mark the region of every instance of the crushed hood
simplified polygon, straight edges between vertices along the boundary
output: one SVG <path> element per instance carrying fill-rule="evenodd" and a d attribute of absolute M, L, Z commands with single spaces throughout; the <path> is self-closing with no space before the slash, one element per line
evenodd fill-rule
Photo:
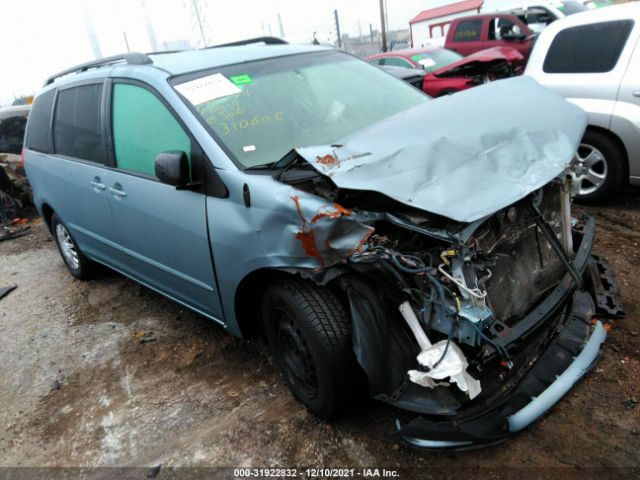
<path fill-rule="evenodd" d="M 571 162 L 586 127 L 587 117 L 583 111 L 527 76 L 498 81 L 428 102 L 374 124 L 333 144 L 298 148 L 296 152 L 320 173 L 329 177 L 338 188 L 378 192 L 407 205 L 463 222 L 470 222 L 486 216 L 519 200 L 557 177 Z"/>
<path fill-rule="evenodd" d="M 511 63 L 509 64 L 519 63 L 524 61 L 524 57 L 515 49 L 507 47 L 495 47 L 479 51 L 467 56 L 432 73 L 435 77 L 448 77 L 464 75 L 472 76 L 486 73 L 488 69 L 500 63 Z"/>

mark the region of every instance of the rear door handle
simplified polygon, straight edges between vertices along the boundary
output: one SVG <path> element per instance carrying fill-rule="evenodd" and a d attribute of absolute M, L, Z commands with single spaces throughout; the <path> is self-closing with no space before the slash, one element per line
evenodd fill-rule
<path fill-rule="evenodd" d="M 118 183 L 117 183 L 113 186 L 115 187 L 110 187 L 109 190 L 113 195 L 121 197 L 125 197 L 128 195 L 122 190 L 122 186 Z"/>
<path fill-rule="evenodd" d="M 638 97 L 640 97 L 640 90 L 637 90 L 632 92 L 633 96 Z"/>

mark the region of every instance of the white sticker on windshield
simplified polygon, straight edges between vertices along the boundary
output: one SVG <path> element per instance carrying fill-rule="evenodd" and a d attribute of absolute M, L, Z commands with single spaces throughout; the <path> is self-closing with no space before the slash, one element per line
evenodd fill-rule
<path fill-rule="evenodd" d="M 426 58 L 418 61 L 419 64 L 426 68 L 430 67 L 435 65 L 437 63 L 431 58 Z"/>
<path fill-rule="evenodd" d="M 252 152 L 256 150 L 256 149 L 255 145 L 246 145 L 248 146 L 244 146 L 243 149 L 244 152 Z"/>
<path fill-rule="evenodd" d="M 183 95 L 195 106 L 213 100 L 234 94 L 241 93 L 240 89 L 220 73 L 218 73 L 180 84 L 175 87 L 177 91 Z"/>

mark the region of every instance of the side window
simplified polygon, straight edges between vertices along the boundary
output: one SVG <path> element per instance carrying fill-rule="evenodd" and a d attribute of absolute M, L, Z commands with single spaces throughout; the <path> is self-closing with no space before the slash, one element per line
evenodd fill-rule
<path fill-rule="evenodd" d="M 410 63 L 403 59 L 395 57 L 387 57 L 384 64 L 388 66 L 393 66 L 409 68 L 413 68 L 414 67 Z"/>
<path fill-rule="evenodd" d="M 502 17 L 492 18 L 490 22 L 488 36 L 489 40 L 510 40 L 515 38 L 522 33 L 520 27 L 512 20 Z"/>
<path fill-rule="evenodd" d="M 543 71 L 547 73 L 601 73 L 610 71 L 614 68 L 625 45 L 634 23 L 632 20 L 620 20 L 586 25 L 569 28 L 558 33 L 552 42 L 547 53 L 543 66 Z"/>
<path fill-rule="evenodd" d="M 158 154 L 164 151 L 174 150 L 185 151 L 191 163 L 191 144 L 189 138 L 172 114 L 155 95 L 146 89 L 135 85 L 120 83 L 116 83 L 113 88 L 112 111 L 112 124 L 115 158 L 117 167 L 123 169 L 152 176 L 155 176 L 155 159 Z"/>
<path fill-rule="evenodd" d="M 49 153 L 49 136 L 50 120 L 55 90 L 50 90 L 35 98 L 33 106 L 29 115 L 28 124 L 25 141 L 25 147 L 46 153 Z"/>
<path fill-rule="evenodd" d="M 100 109 L 103 86 L 102 83 L 69 88 L 59 91 L 55 109 L 53 131 L 55 153 L 104 164 L 106 159 L 104 144 L 101 132 Z"/>
<path fill-rule="evenodd" d="M 482 19 L 475 20 L 461 21 L 458 25 L 456 29 L 454 37 L 454 41 L 460 42 L 469 41 L 477 41 L 481 39 L 481 35 Z"/>

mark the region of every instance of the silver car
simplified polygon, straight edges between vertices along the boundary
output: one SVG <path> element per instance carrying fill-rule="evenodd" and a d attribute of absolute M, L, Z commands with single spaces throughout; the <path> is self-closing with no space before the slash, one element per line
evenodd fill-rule
<path fill-rule="evenodd" d="M 578 156 L 583 165 L 582 170 L 575 175 L 580 187 L 578 199 L 588 203 L 598 202 L 610 196 L 626 183 L 640 186 L 640 42 L 640 4 L 628 4 L 576 14 L 553 23 L 539 37 L 530 57 L 525 73 L 584 109 L 589 116 L 589 125 L 578 152 Z"/>

